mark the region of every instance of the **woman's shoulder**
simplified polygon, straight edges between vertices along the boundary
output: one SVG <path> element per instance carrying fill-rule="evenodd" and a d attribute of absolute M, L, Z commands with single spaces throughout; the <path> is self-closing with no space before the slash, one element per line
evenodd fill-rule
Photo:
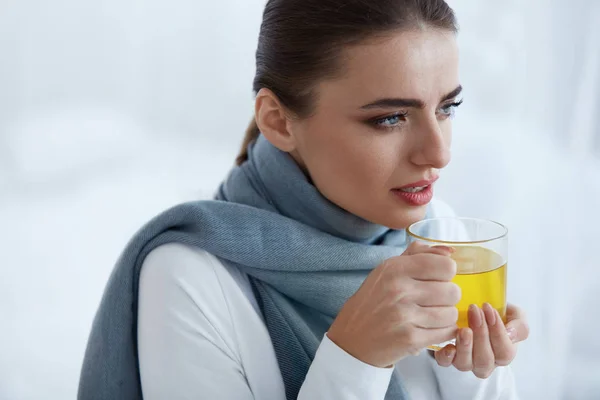
<path fill-rule="evenodd" d="M 217 258 L 204 250 L 178 243 L 170 243 L 158 247 L 150 252 L 143 262 L 139 280 L 138 313 L 138 333 L 144 341 L 160 332 L 167 332 L 171 336 L 182 337 L 183 333 L 190 330 L 195 333 L 194 337 L 203 338 L 216 345 L 235 359 L 239 358 L 235 351 L 235 326 L 230 311 L 232 294 L 239 290 L 231 280 L 227 280 L 226 271 Z"/>
<path fill-rule="evenodd" d="M 212 323 L 229 330 L 231 325 L 228 307 L 229 299 L 231 293 L 239 289 L 228 275 L 225 268 L 218 258 L 202 249 L 179 243 L 169 243 L 157 247 L 148 254 L 143 262 L 139 280 L 139 298 L 140 304 L 147 300 L 148 296 L 156 297 L 160 296 L 164 307 L 187 312 L 189 318 L 209 317 Z"/>
<path fill-rule="evenodd" d="M 156 279 L 166 283 L 183 282 L 187 284 L 194 283 L 203 287 L 214 287 L 214 283 L 218 283 L 218 270 L 223 268 L 222 263 L 213 255 L 202 249 L 178 243 L 169 243 L 160 246 L 154 249 L 148 254 L 143 262 L 140 277 L 140 285 L 149 278 Z"/>
<path fill-rule="evenodd" d="M 146 257 L 143 263 L 144 268 L 149 265 L 153 266 L 159 264 L 163 264 L 166 262 L 180 266 L 188 266 L 191 264 L 195 266 L 200 265 L 206 266 L 208 268 L 214 268 L 215 264 L 219 263 L 216 257 L 203 249 L 185 244 L 174 242 L 161 245 L 152 250 Z M 176 264 L 172 262 L 176 260 Z"/>
<path fill-rule="evenodd" d="M 251 307 L 223 262 L 209 252 L 187 244 L 169 243 L 158 247 L 149 253 L 143 262 L 139 280 L 139 292 L 137 308 L 137 334 L 139 354 L 140 375 L 144 394 L 152 393 L 154 398 L 180 398 L 192 396 L 199 398 L 217 398 L 223 393 L 230 398 L 248 398 L 249 386 L 245 370 L 247 362 L 246 353 L 251 346 L 257 347 L 255 342 L 270 343 L 265 327 L 261 327 L 260 319 L 251 312 Z M 263 356 L 263 346 L 256 349 Z M 223 388 L 223 382 L 227 382 L 227 388 Z"/>
<path fill-rule="evenodd" d="M 157 247 L 148 254 L 143 263 L 139 282 L 140 286 L 151 287 L 164 293 L 179 292 L 185 292 L 185 297 L 192 300 L 200 310 L 210 309 L 216 311 L 226 311 L 231 302 L 237 303 L 249 300 L 252 305 L 257 307 L 250 284 L 248 276 L 238 269 L 225 264 L 214 255 L 200 248 L 180 243 L 169 243 Z M 227 315 L 227 313 L 216 313 L 222 315 Z"/>

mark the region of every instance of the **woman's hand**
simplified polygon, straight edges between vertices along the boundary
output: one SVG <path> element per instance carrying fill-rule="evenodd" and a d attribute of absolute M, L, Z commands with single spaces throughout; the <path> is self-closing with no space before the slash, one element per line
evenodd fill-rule
<path fill-rule="evenodd" d="M 432 343 L 439 343 L 452 339 L 456 336 L 458 312 L 455 306 L 461 298 L 460 288 L 451 281 L 456 273 L 456 262 L 449 257 L 452 250 L 446 247 L 430 247 L 423 244 L 413 243 L 402 256 L 389 259 L 372 271 L 359 289 L 344 305 L 327 333 L 329 339 L 354 357 L 373 366 L 386 367 L 409 355 L 414 354 Z"/>
<path fill-rule="evenodd" d="M 469 328 L 462 328 L 457 335 L 456 345 L 449 345 L 435 353 L 435 359 L 440 366 L 447 367 L 454 365 L 459 371 L 471 371 L 479 378 L 484 379 L 489 377 L 497 366 L 506 366 L 510 364 L 516 355 L 517 349 L 517 343 L 526 340 L 529 334 L 529 329 L 523 312 L 515 306 L 508 304 L 507 309 L 507 324 L 505 325 L 496 310 L 486 303 L 482 309 L 472 304 L 468 312 Z"/>

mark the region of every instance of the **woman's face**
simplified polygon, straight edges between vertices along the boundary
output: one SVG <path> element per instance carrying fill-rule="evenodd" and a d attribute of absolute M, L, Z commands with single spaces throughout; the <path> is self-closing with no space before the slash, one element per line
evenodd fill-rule
<path fill-rule="evenodd" d="M 342 77 L 320 83 L 317 88 L 318 101 L 313 116 L 290 123 L 289 127 L 295 141 L 295 150 L 290 153 L 307 172 L 318 189 L 325 197 L 342 208 L 369 221 L 396 229 L 402 229 L 424 217 L 427 204 L 431 201 L 433 182 L 450 160 L 451 130 L 451 118 L 461 90 L 458 73 L 458 51 L 454 33 L 433 29 L 424 29 L 390 35 L 386 39 L 350 48 L 344 54 L 344 73 Z"/>

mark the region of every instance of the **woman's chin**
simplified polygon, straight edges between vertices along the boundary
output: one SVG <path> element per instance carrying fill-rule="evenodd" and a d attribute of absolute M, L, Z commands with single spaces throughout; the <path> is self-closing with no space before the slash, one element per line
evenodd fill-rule
<path fill-rule="evenodd" d="M 403 230 L 407 228 L 412 224 L 416 222 L 420 221 L 425 218 L 427 210 L 427 206 L 423 206 L 419 207 L 412 207 L 409 209 L 395 210 L 395 212 L 391 212 L 386 218 L 386 222 L 381 224 L 392 229 L 399 230 Z"/>
<path fill-rule="evenodd" d="M 361 210 L 353 210 L 351 207 L 345 208 L 346 211 L 372 223 L 396 230 L 404 230 L 414 223 L 420 221 L 425 218 L 427 211 L 427 205 L 419 206 L 400 205 L 399 207 L 397 203 L 390 206 L 390 204 L 369 205 Z M 377 213 L 373 213 L 376 209 Z"/>

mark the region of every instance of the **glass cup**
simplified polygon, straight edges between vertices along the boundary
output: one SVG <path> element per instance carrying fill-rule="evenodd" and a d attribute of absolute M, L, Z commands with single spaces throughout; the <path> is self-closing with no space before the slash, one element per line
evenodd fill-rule
<path fill-rule="evenodd" d="M 452 281 L 462 289 L 462 296 L 460 301 L 456 306 L 459 312 L 457 324 L 459 328 L 468 327 L 468 308 L 472 303 L 480 307 L 486 302 L 496 309 L 506 324 L 506 303 L 508 236 L 507 228 L 501 224 L 493 221 L 481 219 L 453 217 L 426 219 L 412 224 L 407 230 L 409 243 L 419 242 L 432 246 L 440 245 L 451 247 L 456 251 L 450 256 L 457 262 L 457 274 Z M 429 346 L 428 349 L 436 351 L 451 343 L 454 344 L 455 339 L 447 342 Z"/>

